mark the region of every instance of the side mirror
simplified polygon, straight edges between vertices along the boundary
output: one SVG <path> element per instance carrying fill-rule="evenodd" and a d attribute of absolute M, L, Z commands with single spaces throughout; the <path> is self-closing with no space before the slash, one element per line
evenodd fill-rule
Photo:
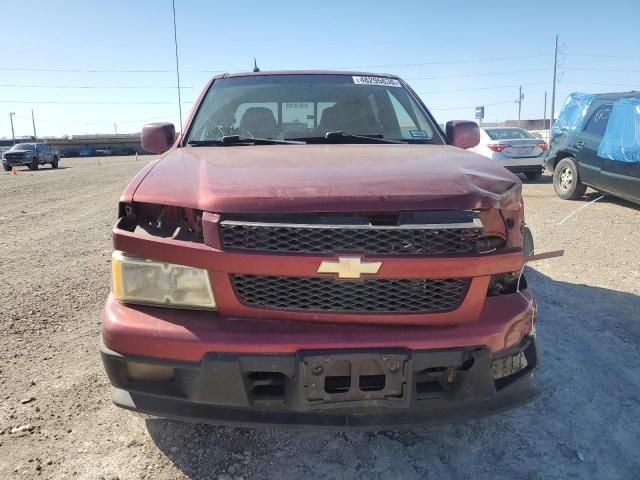
<path fill-rule="evenodd" d="M 153 153 L 160 154 L 166 152 L 174 143 L 176 134 L 174 125 L 170 123 L 162 122 L 148 124 L 143 127 L 141 135 L 141 142 L 144 149 Z"/>
<path fill-rule="evenodd" d="M 446 134 L 450 144 L 456 147 L 464 149 L 472 148 L 478 145 L 480 141 L 480 132 L 479 127 L 475 122 L 458 120 L 459 121 L 449 121 L 446 125 Z"/>

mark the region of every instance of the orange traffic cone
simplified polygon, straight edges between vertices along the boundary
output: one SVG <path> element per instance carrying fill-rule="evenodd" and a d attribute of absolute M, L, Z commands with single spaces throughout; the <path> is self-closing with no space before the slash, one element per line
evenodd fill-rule
<path fill-rule="evenodd" d="M 12 170 L 12 174 L 15 175 L 17 175 L 17 171 L 15 166 L 13 166 Z"/>

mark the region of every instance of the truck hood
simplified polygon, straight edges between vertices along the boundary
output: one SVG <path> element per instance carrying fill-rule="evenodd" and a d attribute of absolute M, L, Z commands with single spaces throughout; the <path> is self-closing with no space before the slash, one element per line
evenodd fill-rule
<path fill-rule="evenodd" d="M 519 208 L 521 184 L 517 177 L 486 157 L 446 145 L 408 145 L 403 144 L 289 145 L 210 147 L 189 147 L 172 149 L 146 174 L 135 189 L 133 201 L 178 206 L 218 213 L 279 213 L 292 212 L 389 211 L 425 209 Z"/>
<path fill-rule="evenodd" d="M 10 150 L 3 153 L 6 155 L 15 155 L 13 156 L 19 155 L 23 155 L 31 153 L 31 151 L 27 150 Z"/>

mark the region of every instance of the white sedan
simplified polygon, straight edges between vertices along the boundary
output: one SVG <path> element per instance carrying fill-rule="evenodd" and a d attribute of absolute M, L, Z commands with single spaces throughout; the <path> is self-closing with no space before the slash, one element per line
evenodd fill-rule
<path fill-rule="evenodd" d="M 487 127 L 480 129 L 480 143 L 470 150 L 495 160 L 512 172 L 525 174 L 528 180 L 538 180 L 544 170 L 544 159 L 547 148 L 547 144 L 524 129 L 512 127 Z"/>

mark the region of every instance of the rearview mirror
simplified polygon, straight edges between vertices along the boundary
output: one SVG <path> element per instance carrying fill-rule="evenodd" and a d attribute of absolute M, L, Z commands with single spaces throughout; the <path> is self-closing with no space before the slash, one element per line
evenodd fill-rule
<path fill-rule="evenodd" d="M 144 149 L 153 153 L 160 154 L 165 152 L 172 146 L 175 141 L 175 128 L 172 123 L 160 122 L 145 125 L 142 130 L 141 137 L 141 142 Z"/>
<path fill-rule="evenodd" d="M 449 140 L 449 144 L 459 148 L 466 149 L 474 147 L 478 145 L 480 141 L 480 132 L 479 127 L 475 122 L 458 120 L 456 121 L 449 121 L 446 125 L 446 134 Z"/>

